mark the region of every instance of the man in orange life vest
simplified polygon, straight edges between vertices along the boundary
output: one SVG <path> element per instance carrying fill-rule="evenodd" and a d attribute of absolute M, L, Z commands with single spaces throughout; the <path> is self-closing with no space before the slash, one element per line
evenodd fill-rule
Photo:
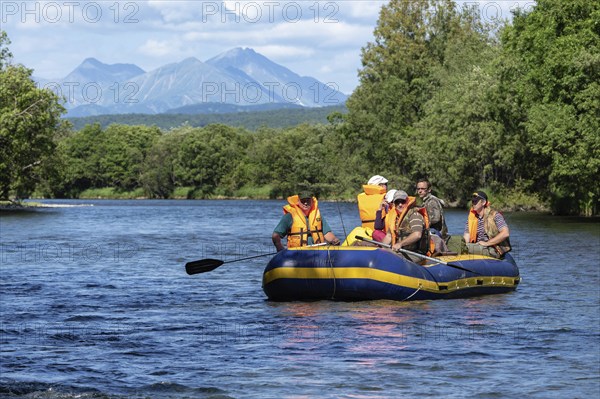
<path fill-rule="evenodd" d="M 510 234 L 509 229 L 502 214 L 490 208 L 487 195 L 482 191 L 477 191 L 472 194 L 472 205 L 464 231 L 464 239 L 467 244 L 468 253 L 475 254 L 485 255 L 499 258 L 505 253 L 511 250 L 510 242 L 509 238 Z"/>
<path fill-rule="evenodd" d="M 429 249 L 429 234 L 428 227 L 423 216 L 419 211 L 420 208 L 415 207 L 415 197 L 409 197 L 407 193 L 402 190 L 397 190 L 393 197 L 393 202 L 394 206 L 386 217 L 386 235 L 382 243 L 392 245 L 392 249 L 397 250 L 401 248 L 415 252 L 427 253 Z M 409 258 L 415 262 L 422 259 L 409 255 Z"/>
<path fill-rule="evenodd" d="M 327 242 L 333 245 L 339 245 L 340 241 L 331 230 L 327 222 L 321 216 L 317 200 L 310 192 L 305 191 L 287 198 L 288 204 L 283 207 L 284 214 L 275 228 L 272 235 L 272 240 L 278 252 L 286 248 L 282 245 L 282 238 L 287 237 L 287 244 L 288 248 L 294 248 Z"/>

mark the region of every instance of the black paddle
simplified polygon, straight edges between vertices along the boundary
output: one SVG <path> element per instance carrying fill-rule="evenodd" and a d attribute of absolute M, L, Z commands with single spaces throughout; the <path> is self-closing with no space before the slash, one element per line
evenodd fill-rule
<path fill-rule="evenodd" d="M 407 250 L 401 248 L 396 251 L 419 257 L 425 259 L 451 267 L 472 273 L 478 275 L 482 275 L 479 273 L 471 270 L 458 265 L 442 261 L 442 260 L 424 255 L 419 253 Z M 382 247 L 392 249 L 391 245 L 372 240 L 356 235 L 355 238 L 359 240 L 372 243 Z"/>
<path fill-rule="evenodd" d="M 190 262 L 186 263 L 185 267 L 187 274 L 191 275 L 196 274 L 208 272 L 213 270 L 224 264 L 229 263 L 251 259 L 267 256 L 274 255 L 278 254 L 276 252 L 272 253 L 262 254 L 244 258 L 236 259 L 228 261 L 224 261 L 216 259 L 204 259 Z M 314 247 L 326 245 L 331 245 L 325 241 L 324 243 L 314 244 L 307 246 L 310 247 Z"/>
<path fill-rule="evenodd" d="M 254 256 L 226 261 L 215 259 L 204 259 L 190 262 L 186 263 L 185 267 L 187 274 L 191 275 L 196 274 L 208 272 L 213 270 L 226 263 L 230 263 L 245 260 L 261 257 L 272 255 L 274 255 L 278 252 L 272 253 L 262 254 Z"/>

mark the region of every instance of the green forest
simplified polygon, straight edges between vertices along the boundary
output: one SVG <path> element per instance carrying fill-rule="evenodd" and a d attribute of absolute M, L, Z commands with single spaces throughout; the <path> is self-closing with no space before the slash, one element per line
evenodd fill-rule
<path fill-rule="evenodd" d="M 600 2 L 584 0 L 539 0 L 529 12 L 517 11 L 510 22 L 486 23 L 475 8 L 459 8 L 450 0 L 392 0 L 382 7 L 372 42 L 363 44 L 358 85 L 343 108 L 329 114 L 325 122 L 282 126 L 267 120 L 259 126 L 247 126 L 234 120 L 195 126 L 185 123 L 173 128 L 146 124 L 92 123 L 76 127 L 63 117 L 62 100 L 49 91 L 37 88 L 28 67 L 13 64 L 8 35 L 0 33 L 0 198 L 56 197 L 60 198 L 101 197 L 186 198 L 283 198 L 303 187 L 310 187 L 323 199 L 352 201 L 372 174 L 387 176 L 391 188 L 401 188 L 413 194 L 417 178 L 428 177 L 436 195 L 457 206 L 465 206 L 472 190 L 487 190 L 496 206 L 511 209 L 547 209 L 556 214 L 598 215 L 600 209 Z"/>
<path fill-rule="evenodd" d="M 219 113 L 209 114 L 205 113 L 191 114 L 130 114 L 104 115 L 68 118 L 74 130 L 79 130 L 89 124 L 99 123 L 102 128 L 115 124 L 157 126 L 163 130 L 167 130 L 185 125 L 203 127 L 212 124 L 223 124 L 236 127 L 243 127 L 249 130 L 255 130 L 263 126 L 282 128 L 294 126 L 304 123 L 316 124 L 321 123 L 328 123 L 328 116 L 332 113 L 346 113 L 348 109 L 343 105 L 309 108 L 294 108 L 248 112 Z"/>

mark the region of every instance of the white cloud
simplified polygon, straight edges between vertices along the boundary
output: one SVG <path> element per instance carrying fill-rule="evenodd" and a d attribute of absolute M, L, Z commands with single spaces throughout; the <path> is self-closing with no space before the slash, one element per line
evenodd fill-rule
<path fill-rule="evenodd" d="M 387 3 L 387 1 L 345 1 L 343 7 L 344 11 L 348 13 L 352 18 L 363 20 L 368 19 L 370 20 L 377 19 L 382 5 Z"/>
<path fill-rule="evenodd" d="M 275 45 L 266 45 L 264 46 L 257 46 L 253 47 L 254 50 L 272 60 L 295 58 L 308 57 L 313 57 L 315 54 L 315 49 L 308 47 L 293 46 Z"/>
<path fill-rule="evenodd" d="M 177 44 L 172 41 L 162 40 L 158 40 L 150 39 L 145 42 L 138 50 L 140 54 L 146 55 L 152 57 L 161 57 L 174 56 L 180 53 L 177 48 Z"/>
<path fill-rule="evenodd" d="M 196 11 L 203 2 L 201 1 L 177 1 L 155 0 L 149 0 L 147 5 L 159 12 L 162 18 L 162 22 L 168 23 L 177 23 L 189 21 L 190 19 L 194 19 Z"/>

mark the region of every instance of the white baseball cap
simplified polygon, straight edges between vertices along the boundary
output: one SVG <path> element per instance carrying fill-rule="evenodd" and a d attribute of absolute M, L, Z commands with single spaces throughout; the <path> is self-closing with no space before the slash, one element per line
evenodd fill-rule
<path fill-rule="evenodd" d="M 387 192 L 385 195 L 385 201 L 387 201 L 389 203 L 393 202 L 393 199 L 394 195 L 397 191 L 396 189 L 392 189 L 388 191 Z"/>
<path fill-rule="evenodd" d="M 382 176 L 378 175 L 375 175 L 371 177 L 368 182 L 368 185 L 375 185 L 384 184 L 388 183 L 388 180 Z"/>

